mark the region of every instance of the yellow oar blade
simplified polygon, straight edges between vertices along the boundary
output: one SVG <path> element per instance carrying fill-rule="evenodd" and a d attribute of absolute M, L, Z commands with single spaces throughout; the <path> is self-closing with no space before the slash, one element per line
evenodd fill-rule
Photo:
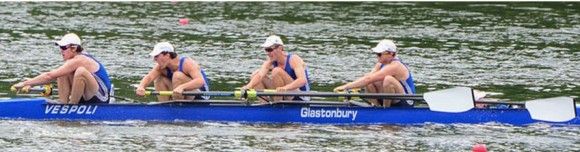
<path fill-rule="evenodd" d="M 569 97 L 554 97 L 556 98 L 551 98 L 534 100 L 526 102 L 525 106 L 531 115 L 532 119 L 545 121 L 558 122 L 563 122 L 568 121 L 576 117 L 576 110 L 575 106 L 574 99 Z"/>
<path fill-rule="evenodd" d="M 425 93 L 424 96 L 425 101 L 428 103 L 430 110 L 434 111 L 455 113 L 464 112 L 474 108 L 475 102 L 474 104 L 473 92 L 471 88 L 463 87 L 457 87 L 455 88 L 447 89 Z"/>

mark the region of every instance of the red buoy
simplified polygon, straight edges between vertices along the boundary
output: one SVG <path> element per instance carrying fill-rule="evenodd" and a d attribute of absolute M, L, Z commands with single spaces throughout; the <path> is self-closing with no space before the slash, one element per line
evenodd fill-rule
<path fill-rule="evenodd" d="M 483 144 L 475 144 L 473 147 L 472 151 L 475 152 L 487 152 L 486 146 Z"/>
<path fill-rule="evenodd" d="M 188 25 L 189 24 L 189 20 L 185 18 L 181 18 L 183 19 L 179 19 L 179 24 L 184 25 Z"/>

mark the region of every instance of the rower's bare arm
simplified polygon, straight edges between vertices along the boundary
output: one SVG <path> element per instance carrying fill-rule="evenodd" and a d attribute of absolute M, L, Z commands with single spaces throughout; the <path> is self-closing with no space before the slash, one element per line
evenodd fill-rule
<path fill-rule="evenodd" d="M 385 75 L 384 71 L 386 67 L 385 67 L 377 72 L 366 75 L 352 82 L 345 85 L 345 89 L 355 88 L 362 87 L 374 82 L 378 81 L 383 80 L 386 75 Z"/>
<path fill-rule="evenodd" d="M 361 87 L 357 85 L 363 84 L 361 85 L 363 86 L 367 85 L 363 83 L 360 81 L 365 81 L 362 79 L 367 79 L 366 77 L 370 76 L 375 73 L 377 73 L 380 69 L 381 64 L 379 63 L 377 63 L 372 69 L 371 71 L 367 73 L 363 76 L 352 82 L 344 84 L 335 88 L 334 91 L 340 91 L 352 88 Z"/>
<path fill-rule="evenodd" d="M 30 80 L 24 82 L 25 85 L 37 85 L 49 83 L 57 79 L 57 78 L 73 72 L 81 65 L 80 60 L 76 59 L 71 59 L 67 61 L 63 64 L 63 65 L 56 69 L 49 72 L 43 73 Z"/>
<path fill-rule="evenodd" d="M 394 76 L 398 74 L 399 68 L 401 68 L 401 65 L 396 63 L 392 63 L 388 65 L 385 65 L 384 67 L 374 74 L 373 75 L 374 78 L 377 79 L 383 79 L 387 76 Z"/>
<path fill-rule="evenodd" d="M 307 83 L 307 80 L 305 70 L 305 65 L 303 61 L 300 57 L 296 56 L 290 58 L 290 65 L 294 71 L 295 73 L 297 78 L 292 82 L 288 84 L 285 86 L 283 87 L 287 90 L 293 90 L 299 88 L 303 86 Z"/>
<path fill-rule="evenodd" d="M 250 89 L 256 86 L 259 82 L 260 81 L 267 75 L 270 70 L 271 66 L 272 68 L 272 63 L 270 60 L 266 60 L 262 65 L 261 69 L 259 71 L 256 75 L 252 77 L 250 81 L 246 86 L 242 87 L 242 89 Z"/>
<path fill-rule="evenodd" d="M 159 65 L 156 65 L 148 74 L 144 76 L 140 82 L 138 89 L 139 88 L 143 88 L 147 87 L 150 83 L 161 75 L 160 69 L 161 71 L 161 69 Z"/>
<path fill-rule="evenodd" d="M 145 94 L 145 87 L 147 87 L 150 83 L 161 75 L 160 69 L 161 71 L 161 69 L 159 65 L 156 65 L 148 74 L 143 77 L 139 84 L 139 85 L 136 90 L 136 94 L 142 96 L 146 95 Z"/>

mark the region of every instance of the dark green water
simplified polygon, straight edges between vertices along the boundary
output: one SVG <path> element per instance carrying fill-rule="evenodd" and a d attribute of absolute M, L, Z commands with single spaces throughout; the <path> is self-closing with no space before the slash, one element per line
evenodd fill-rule
<path fill-rule="evenodd" d="M 246 84 L 253 69 L 257 69 L 266 56 L 259 46 L 270 33 L 280 35 L 286 44 L 286 52 L 300 55 L 307 64 L 314 91 L 331 91 L 334 87 L 357 78 L 370 70 L 376 59 L 369 49 L 382 39 L 393 39 L 398 46 L 400 58 L 410 66 L 419 93 L 455 86 L 465 86 L 494 93 L 494 97 L 520 101 L 547 97 L 568 96 L 577 98 L 580 94 L 580 4 L 575 2 L 494 3 L 472 2 L 361 2 L 339 3 L 315 2 L 120 2 L 0 2 L 0 96 L 14 97 L 8 88 L 13 84 L 60 66 L 63 60 L 53 42 L 69 31 L 79 34 L 88 53 L 95 55 L 107 68 L 115 85 L 117 96 L 145 102 L 155 99 L 136 97 L 133 91 L 141 78 L 154 64 L 152 58 L 147 55 L 158 41 L 169 41 L 175 45 L 179 53 L 197 60 L 207 73 L 213 90 L 228 91 Z M 557 129 L 540 127 L 522 128 L 494 124 L 480 125 L 434 127 L 429 125 L 394 130 L 384 126 L 353 129 L 357 133 L 335 138 L 333 134 L 352 129 L 325 126 L 331 133 L 318 133 L 314 126 L 283 126 L 288 136 L 282 137 L 263 133 L 280 126 L 259 126 L 239 124 L 226 125 L 246 132 L 230 136 L 219 134 L 225 129 L 219 123 L 188 128 L 172 125 L 156 124 L 125 128 L 121 130 L 140 128 L 160 131 L 153 133 L 171 141 L 200 140 L 211 147 L 202 150 L 215 150 L 211 146 L 228 149 L 226 141 L 246 146 L 237 150 L 275 151 L 292 149 L 337 151 L 350 149 L 381 150 L 391 143 L 397 144 L 387 150 L 426 151 L 468 151 L 475 142 L 489 143 L 494 151 L 516 150 L 579 151 L 578 128 Z M 100 142 L 99 138 L 111 139 L 112 150 L 171 150 L 170 146 L 177 146 L 176 151 L 188 149 L 177 144 L 158 145 L 164 140 L 155 140 L 153 135 L 126 133 L 121 137 L 105 138 L 121 132 L 118 127 L 88 125 L 94 129 L 88 132 L 73 129 L 68 133 L 96 135 L 96 139 L 83 136 L 69 138 Z M 61 140 L 50 134 L 30 135 L 18 138 L 22 133 L 7 134 L 0 142 L 6 150 L 26 151 L 26 149 L 12 149 L 39 137 L 48 136 L 47 140 L 31 144 L 30 149 L 38 149 L 43 144 Z M 66 130 L 78 124 L 33 123 L 4 121 L 3 126 L 20 125 L 34 127 L 45 125 Z M 198 136 L 174 136 L 172 129 L 197 133 L 210 129 L 209 133 Z M 424 134 L 408 134 L 400 132 L 419 132 L 427 130 L 430 140 L 423 140 Z M 189 18 L 189 25 L 178 25 L 180 18 Z M 480 129 L 491 130 L 482 135 L 472 130 Z M 500 131 L 511 130 L 505 135 L 492 130 L 497 127 Z M 271 139 L 277 143 L 264 144 L 262 139 Z M 538 141 L 555 141 L 546 146 Z M 456 131 L 452 133 L 441 131 L 450 129 Z M 362 136 L 378 133 L 376 137 Z M 339 143 L 315 145 L 322 142 Z M 458 136 L 466 139 L 458 142 Z M 84 150 L 96 150 L 89 146 Z M 126 142 L 133 143 L 123 147 Z"/>

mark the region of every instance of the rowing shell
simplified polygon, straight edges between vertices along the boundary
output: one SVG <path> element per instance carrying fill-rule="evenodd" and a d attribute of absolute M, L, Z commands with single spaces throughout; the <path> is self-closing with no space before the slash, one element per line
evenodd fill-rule
<path fill-rule="evenodd" d="M 493 122 L 517 125 L 526 125 L 540 122 L 557 125 L 580 125 L 580 114 L 567 121 L 557 122 L 534 120 L 526 109 L 481 109 L 477 108 L 459 113 L 453 113 L 432 111 L 428 108 L 385 108 L 363 107 L 347 102 L 303 102 L 289 101 L 275 102 L 271 104 L 247 105 L 243 102 L 237 101 L 177 101 L 165 103 L 153 104 L 84 104 L 80 105 L 54 104 L 43 98 L 35 99 L 16 99 L 0 100 L 0 118 L 5 119 L 38 120 L 70 120 L 93 121 L 120 121 L 137 120 L 151 122 L 197 122 L 201 121 L 222 122 L 276 123 L 341 124 L 341 125 L 362 124 L 418 125 L 426 123 L 439 123 L 443 124 L 464 123 L 472 124 Z M 575 110 L 580 110 L 580 106 L 576 105 Z"/>

